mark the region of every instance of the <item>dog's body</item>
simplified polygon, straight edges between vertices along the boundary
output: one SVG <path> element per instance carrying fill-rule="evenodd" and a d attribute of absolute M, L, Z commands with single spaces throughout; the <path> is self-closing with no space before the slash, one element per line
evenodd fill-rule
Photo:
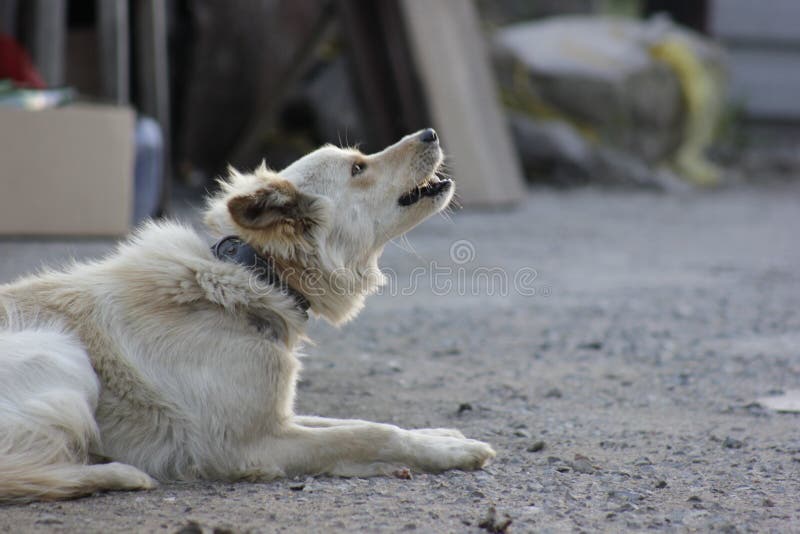
<path fill-rule="evenodd" d="M 447 205 L 453 192 L 452 183 L 434 177 L 442 157 L 435 134 L 427 129 L 371 156 L 332 147 L 320 149 L 276 175 L 262 167 L 248 176 L 233 172 L 218 195 L 210 199 L 205 220 L 217 234 L 235 234 L 271 261 L 284 286 L 265 283 L 250 267 L 217 258 L 196 231 L 175 223 L 149 224 L 105 260 L 32 276 L 0 288 L 0 501 L 72 497 L 106 489 L 147 489 L 159 480 L 216 479 L 268 479 L 297 475 L 369 476 L 389 473 L 403 466 L 429 471 L 479 468 L 495 454 L 489 446 L 449 429 L 404 430 L 394 426 L 360 421 L 294 416 L 293 403 L 299 363 L 294 351 L 304 337 L 306 314 L 293 295 L 300 293 L 313 312 L 337 324 L 354 316 L 383 279 L 376 262 L 384 244 Z"/>

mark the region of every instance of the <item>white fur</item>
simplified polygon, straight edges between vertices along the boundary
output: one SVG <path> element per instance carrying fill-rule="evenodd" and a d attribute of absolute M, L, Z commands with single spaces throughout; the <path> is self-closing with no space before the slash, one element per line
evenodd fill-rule
<path fill-rule="evenodd" d="M 196 231 L 176 223 L 149 223 L 103 261 L 75 265 L 62 272 L 49 271 L 0 287 L 0 501 L 65 498 L 103 490 L 152 488 L 158 480 L 219 479 L 267 479 L 295 475 L 367 476 L 385 474 L 403 466 L 429 471 L 479 468 L 495 454 L 489 446 L 447 429 L 408 430 L 371 422 L 294 416 L 293 405 L 299 362 L 295 353 L 305 334 L 305 318 L 291 297 L 272 286 L 260 286 L 246 267 L 217 260 Z M 359 311 L 365 297 L 383 282 L 376 263 L 385 242 L 447 205 L 453 190 L 407 207 L 397 205 L 399 195 L 429 178 L 441 161 L 440 149 L 410 136 L 382 152 L 371 156 L 330 147 L 318 150 L 276 175 L 263 167 L 250 174 L 234 173 L 218 195 L 210 199 L 205 220 L 219 233 L 240 234 L 265 254 L 320 275 L 301 285 L 314 313 L 338 324 Z M 230 210 L 232 199 L 263 202 L 263 191 L 269 192 L 265 228 L 244 228 Z M 368 166 L 362 176 L 350 176 L 356 157 Z"/>

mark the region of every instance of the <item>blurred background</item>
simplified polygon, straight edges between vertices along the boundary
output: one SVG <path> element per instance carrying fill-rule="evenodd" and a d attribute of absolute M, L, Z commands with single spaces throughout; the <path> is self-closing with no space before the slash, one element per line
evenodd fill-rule
<path fill-rule="evenodd" d="M 378 150 L 409 132 L 431 125 L 439 130 L 465 207 L 513 206 L 528 183 L 562 187 L 596 185 L 678 191 L 795 177 L 800 169 L 800 36 L 796 33 L 800 4 L 792 0 L 772 0 L 767 11 L 750 0 L 435 0 L 232 0 L 0 0 L 0 234 L 120 234 L 144 217 L 168 213 L 175 196 L 203 192 L 229 164 L 246 170 L 264 159 L 277 170 L 323 143 L 358 146 L 365 151 Z"/>
<path fill-rule="evenodd" d="M 192 531 L 180 528 L 191 518 L 210 531 L 259 532 L 306 525 L 308 531 L 504 532 L 508 516 L 517 532 L 717 532 L 788 532 L 800 525 L 800 253 L 800 0 L 0 0 L 0 284 L 37 269 L 107 255 L 118 237 L 149 216 L 170 215 L 201 228 L 196 207 L 228 164 L 248 170 L 263 159 L 276 170 L 325 142 L 376 151 L 420 127 L 437 128 L 463 210 L 427 221 L 385 250 L 380 265 L 391 281 L 343 331 L 312 319 L 297 412 L 383 421 L 413 428 L 452 427 L 493 444 L 499 456 L 485 471 L 414 476 L 414 480 L 310 480 L 260 485 L 166 485 L 142 497 L 116 496 L 2 509 L 0 527 L 12 532 L 52 528 L 80 532 Z"/>

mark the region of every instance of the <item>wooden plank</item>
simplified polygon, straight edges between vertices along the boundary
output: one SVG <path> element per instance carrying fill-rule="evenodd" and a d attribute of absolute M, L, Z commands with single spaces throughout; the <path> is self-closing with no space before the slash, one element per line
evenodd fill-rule
<path fill-rule="evenodd" d="M 467 204 L 494 205 L 509 204 L 519 200 L 524 194 L 522 174 L 517 155 L 513 149 L 507 123 L 501 109 L 475 7 L 471 1 L 459 0 L 400 0 L 412 50 L 435 127 L 440 131 L 444 149 L 451 158 L 453 173 L 458 185 L 459 197 Z"/>
<path fill-rule="evenodd" d="M 126 105 L 129 101 L 130 67 L 128 5 L 128 0 L 96 0 L 98 19 L 98 33 L 100 57 L 99 62 L 102 95 L 119 105 Z"/>

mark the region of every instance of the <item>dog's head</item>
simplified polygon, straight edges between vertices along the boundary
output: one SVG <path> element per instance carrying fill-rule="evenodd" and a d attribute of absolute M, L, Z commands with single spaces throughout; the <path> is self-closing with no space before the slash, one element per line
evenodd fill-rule
<path fill-rule="evenodd" d="M 310 294 L 311 308 L 336 322 L 350 317 L 360 308 L 364 296 L 377 288 L 384 280 L 377 266 L 377 259 L 386 243 L 447 206 L 454 192 L 454 183 L 448 179 L 441 179 L 436 175 L 443 158 L 437 135 L 433 130 L 428 129 L 405 137 L 395 144 L 375 154 L 365 155 L 357 150 L 325 146 L 307 155 L 280 172 L 272 172 L 263 165 L 250 174 L 242 174 L 233 170 L 217 195 L 209 199 L 205 220 L 211 229 L 222 234 L 236 234 L 280 264 L 299 270 L 316 270 L 318 276 L 329 277 L 335 275 L 347 288 L 313 288 L 318 292 L 345 293 L 317 298 Z M 329 285 L 331 280 L 318 282 Z"/>

